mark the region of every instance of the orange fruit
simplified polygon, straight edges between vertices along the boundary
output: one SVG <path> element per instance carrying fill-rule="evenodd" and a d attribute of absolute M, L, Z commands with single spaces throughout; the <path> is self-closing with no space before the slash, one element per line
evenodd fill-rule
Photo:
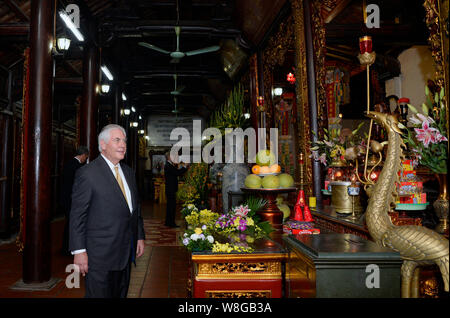
<path fill-rule="evenodd" d="M 260 169 L 260 174 L 265 174 L 270 173 L 270 170 L 269 166 L 261 166 Z"/>
<path fill-rule="evenodd" d="M 277 164 L 272 164 L 274 165 L 269 166 L 269 169 L 271 173 L 279 173 L 281 170 L 281 166 Z"/>
<path fill-rule="evenodd" d="M 252 173 L 255 174 L 259 174 L 260 172 L 260 168 L 262 168 L 258 165 L 254 165 L 252 168 Z"/>

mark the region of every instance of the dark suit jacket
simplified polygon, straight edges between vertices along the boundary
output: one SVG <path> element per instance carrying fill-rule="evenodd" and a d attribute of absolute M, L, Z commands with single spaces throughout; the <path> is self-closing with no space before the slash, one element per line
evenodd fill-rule
<path fill-rule="evenodd" d="M 175 196 L 176 193 L 178 189 L 178 176 L 182 175 L 187 169 L 184 167 L 178 169 L 171 163 L 167 161 L 164 167 L 165 184 L 165 188 L 166 196 Z"/>
<path fill-rule="evenodd" d="M 75 175 L 76 170 L 83 166 L 76 158 L 73 158 L 67 162 L 64 166 L 62 174 L 62 183 L 60 199 L 60 203 L 65 213 L 66 217 L 68 217 L 70 211 L 71 205 L 71 201 L 72 189 L 74 181 Z"/>
<path fill-rule="evenodd" d="M 123 270 L 128 263 L 130 255 L 132 241 L 136 252 L 137 240 L 145 239 L 143 223 L 134 172 L 130 167 L 121 163 L 122 170 L 131 193 L 133 210 L 131 215 L 129 208 L 113 173 L 101 155 L 89 164 L 77 170 L 72 193 L 72 206 L 70 214 L 70 228 L 69 249 L 73 251 L 81 249 L 87 250 L 89 268 L 104 270 Z"/>

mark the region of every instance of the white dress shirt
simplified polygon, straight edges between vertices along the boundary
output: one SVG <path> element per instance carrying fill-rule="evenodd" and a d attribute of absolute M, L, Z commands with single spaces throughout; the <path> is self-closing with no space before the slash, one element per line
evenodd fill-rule
<path fill-rule="evenodd" d="M 129 188 L 125 177 L 121 168 L 120 164 L 115 165 L 110 161 L 102 154 L 101 155 L 108 165 L 112 172 L 115 178 L 116 178 L 116 176 L 115 167 L 118 166 L 118 170 L 122 180 L 124 187 L 126 195 L 126 200 L 128 204 L 129 210 L 130 208 L 130 213 L 132 213 L 133 209 L 131 197 L 131 193 Z M 76 250 L 71 252 L 72 254 L 73 255 L 81 253 L 86 252 L 86 249 L 79 249 L 81 250 Z"/>

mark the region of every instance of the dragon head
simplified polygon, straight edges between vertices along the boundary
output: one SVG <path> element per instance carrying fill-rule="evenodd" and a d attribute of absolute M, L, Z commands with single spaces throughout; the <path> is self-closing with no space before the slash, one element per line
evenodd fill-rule
<path fill-rule="evenodd" d="M 402 133 L 401 129 L 405 127 L 398 121 L 397 117 L 390 114 L 377 112 L 378 111 L 370 111 L 365 115 L 368 117 L 374 120 L 384 127 L 387 131 L 392 130 L 397 133 L 401 135 Z"/>

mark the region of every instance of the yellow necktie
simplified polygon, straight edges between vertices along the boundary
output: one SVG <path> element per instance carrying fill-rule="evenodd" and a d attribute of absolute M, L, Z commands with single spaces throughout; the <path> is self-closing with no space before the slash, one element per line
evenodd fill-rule
<path fill-rule="evenodd" d="M 119 173 L 118 168 L 116 165 L 114 168 L 115 169 L 116 177 L 117 181 L 122 192 L 127 203 L 128 205 L 128 202 L 126 194 L 123 183 L 122 179 Z"/>

